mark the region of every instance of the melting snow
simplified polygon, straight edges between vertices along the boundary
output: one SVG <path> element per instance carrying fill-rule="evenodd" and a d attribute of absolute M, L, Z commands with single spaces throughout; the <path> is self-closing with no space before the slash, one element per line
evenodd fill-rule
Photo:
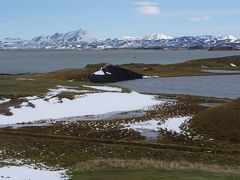
<path fill-rule="evenodd" d="M 17 78 L 17 80 L 22 81 L 34 81 L 36 79 L 26 78 Z"/>
<path fill-rule="evenodd" d="M 159 78 L 159 76 L 143 76 L 143 78 Z"/>
<path fill-rule="evenodd" d="M 2 104 L 10 101 L 12 99 L 3 98 L 5 99 L 0 99 L 0 104 Z"/>
<path fill-rule="evenodd" d="M 46 179 L 53 180 L 58 180 L 67 179 L 66 176 L 66 170 L 54 171 L 49 170 L 45 169 L 36 169 L 35 167 L 29 166 L 6 166 L 0 168 L 0 179 L 3 180 L 9 180 L 7 179 L 16 180 L 44 180 L 42 179 L 48 180 Z"/>
<path fill-rule="evenodd" d="M 48 96 L 55 96 L 62 93 L 62 92 L 66 92 L 81 93 L 87 93 L 91 91 L 85 90 L 77 90 L 73 88 L 78 88 L 76 87 L 61 86 L 57 86 L 57 88 L 53 89 L 49 89 L 49 91 L 47 95 Z"/>
<path fill-rule="evenodd" d="M 180 133 L 181 131 L 180 127 L 186 120 L 190 118 L 191 117 L 185 116 L 187 117 L 176 117 L 167 119 L 165 122 L 163 122 L 159 120 L 152 120 L 141 122 L 132 123 L 124 124 L 125 128 L 129 129 L 133 129 L 137 131 L 142 132 L 146 130 L 158 131 L 161 129 L 165 129 L 168 131 L 177 132 L 175 133 Z"/>
<path fill-rule="evenodd" d="M 169 118 L 166 122 L 161 125 L 162 130 L 163 129 L 166 129 L 168 131 L 174 131 L 178 133 L 182 132 L 181 131 L 180 127 L 186 120 L 190 118 L 191 117 L 186 116 L 188 117 L 181 117 L 173 118 Z"/>
<path fill-rule="evenodd" d="M 95 75 L 105 75 L 105 74 L 102 69 L 102 67 L 100 70 L 93 73 Z"/>
<path fill-rule="evenodd" d="M 115 87 L 103 86 L 91 86 L 83 85 L 83 87 L 91 88 L 99 90 L 108 91 L 116 92 L 120 92 L 123 90 L 120 88 Z"/>
<path fill-rule="evenodd" d="M 86 94 L 83 96 L 75 96 L 75 99 L 71 100 L 63 98 L 61 103 L 59 99 L 55 97 L 51 98 L 47 101 L 43 99 L 34 97 L 26 97 L 29 99 L 29 103 L 31 103 L 36 107 L 27 106 L 23 106 L 19 108 L 10 107 L 10 111 L 14 114 L 11 116 L 0 115 L 0 125 L 14 124 L 17 123 L 31 122 L 41 120 L 57 119 L 71 117 L 90 115 L 95 115 L 108 113 L 118 111 L 132 111 L 147 108 L 154 105 L 162 103 L 153 96 L 140 94 L 135 92 L 128 93 L 112 92 L 105 92 L 103 93 L 96 93 Z M 51 90 L 51 95 L 61 92 Z M 25 103 L 21 105 L 26 105 Z"/>
<path fill-rule="evenodd" d="M 233 63 L 229 64 L 233 67 L 237 67 L 238 66 Z"/>
<path fill-rule="evenodd" d="M 105 73 L 109 75 L 111 75 L 111 73 L 109 72 L 105 72 L 101 69 L 105 68 L 103 67 L 102 66 L 100 70 L 93 73 L 95 75 L 101 75 L 99 76 L 105 75 Z"/>

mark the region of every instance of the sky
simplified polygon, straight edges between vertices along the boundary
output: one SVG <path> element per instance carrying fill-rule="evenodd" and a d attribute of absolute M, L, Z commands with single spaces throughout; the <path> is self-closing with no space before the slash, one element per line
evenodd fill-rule
<path fill-rule="evenodd" d="M 39 35 L 47 35 L 59 32 L 66 32 L 79 29 L 84 29 L 97 38 L 102 39 L 113 37 L 119 38 L 125 36 L 143 36 L 155 33 L 161 33 L 173 36 L 195 35 L 233 35 L 240 38 L 240 0 L 0 0 L 0 38 L 11 37 L 19 37 L 25 39 L 30 39 Z"/>

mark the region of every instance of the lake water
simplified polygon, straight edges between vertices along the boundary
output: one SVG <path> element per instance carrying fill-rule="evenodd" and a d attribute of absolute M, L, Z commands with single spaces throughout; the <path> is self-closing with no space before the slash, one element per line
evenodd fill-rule
<path fill-rule="evenodd" d="M 0 51 L 0 73 L 11 73 L 42 72 L 46 72 L 53 71 L 65 68 L 76 68 L 83 67 L 88 64 L 105 63 L 115 64 L 136 63 L 146 63 L 169 64 L 183 62 L 187 60 L 200 59 L 207 58 L 228 56 L 235 55 L 240 55 L 240 52 L 236 51 L 217 51 L 195 50 L 166 51 L 158 50 L 116 50 L 86 51 L 42 51 L 38 50 L 30 51 L 25 51 L 13 50 L 11 51 Z"/>
<path fill-rule="evenodd" d="M 170 94 L 188 94 L 193 95 L 213 97 L 226 98 L 234 99 L 240 97 L 240 75 L 228 75 L 224 76 L 223 75 L 219 76 L 202 76 L 180 77 L 154 78 L 148 79 L 143 79 L 127 81 L 119 82 L 113 84 L 129 88 L 138 92 L 143 93 L 152 93 L 159 94 L 157 93 Z"/>
<path fill-rule="evenodd" d="M 202 70 L 202 72 L 216 73 L 219 74 L 239 74 L 240 72 L 239 70 Z"/>

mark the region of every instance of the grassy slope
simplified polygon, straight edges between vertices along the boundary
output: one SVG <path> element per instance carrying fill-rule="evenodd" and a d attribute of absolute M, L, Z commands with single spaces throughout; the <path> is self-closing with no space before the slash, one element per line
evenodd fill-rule
<path fill-rule="evenodd" d="M 85 82 L 88 81 L 88 75 L 96 71 L 106 64 L 95 64 L 93 65 L 87 65 L 86 67 L 82 68 L 69 69 L 65 69 L 57 71 L 44 74 L 40 74 L 39 76 L 46 79 L 58 79 L 69 80 L 73 80 Z"/>
<path fill-rule="evenodd" d="M 195 147 L 196 146 L 189 146 L 170 144 L 155 144 L 140 142 L 123 141 L 92 139 L 70 136 L 65 136 L 34 133 L 23 133 L 18 130 L 13 130 L 7 129 L 5 130 L 0 130 L 1 135 L 0 138 L 1 143 L 0 148 L 6 150 L 1 154 L 1 158 L 8 158 L 8 157 L 20 159 L 30 159 L 43 162 L 48 165 L 59 165 L 65 167 L 71 167 L 80 162 L 97 159 L 115 159 L 134 160 L 145 159 L 164 160 L 169 162 L 173 161 L 182 162 L 199 163 L 213 165 L 218 164 L 222 166 L 228 165 L 234 167 L 239 167 L 240 163 L 239 149 L 235 150 L 231 147 L 226 149 L 223 148 L 219 149 Z"/>
<path fill-rule="evenodd" d="M 210 138 L 213 138 L 221 140 L 227 140 L 231 141 L 240 142 L 240 99 L 237 99 L 237 100 L 230 102 L 224 104 L 220 106 L 208 109 L 197 114 L 192 120 L 190 126 L 190 128 L 194 130 L 194 132 L 199 133 Z"/>
<path fill-rule="evenodd" d="M 28 137 L 7 135 L 1 135 L 0 140 L 1 140 L 0 149 L 7 149 L 7 153 L 6 157 L 10 157 L 32 159 L 52 165 L 58 164 L 69 167 L 74 165 L 78 162 L 84 160 L 100 158 L 114 158 L 133 159 L 148 158 L 150 159 L 182 161 L 207 163 L 224 165 L 226 164 L 239 166 L 240 161 L 238 154 L 218 154 L 206 152 L 194 152 L 176 151 L 172 149 L 153 149 L 148 147 L 148 144 L 144 147 L 124 146 L 112 144 L 79 142 L 74 142 L 70 140 L 62 140 L 47 138 Z M 20 81 L 15 79 L 20 76 L 0 76 L 0 96 L 25 96 L 36 95 L 44 93 L 50 88 L 57 86 L 55 85 L 77 86 L 81 89 L 81 83 L 76 82 L 72 83 L 65 81 L 73 79 L 81 81 L 86 81 L 87 75 L 103 65 L 88 66 L 84 69 L 66 70 L 40 75 L 24 75 L 28 78 L 36 78 L 36 81 Z M 239 129 L 239 121 L 235 121 L 234 115 L 239 112 L 239 105 L 237 109 L 235 104 L 240 105 L 238 101 L 224 105 L 221 109 L 216 108 L 210 109 L 203 113 L 198 114 L 193 120 L 192 127 L 198 127 L 199 132 L 218 138 L 227 138 L 231 140 L 239 140 Z M 194 73 L 199 72 L 200 65 L 206 61 L 190 61 L 185 63 L 174 65 L 123 65 L 124 67 L 136 70 L 138 72 L 143 72 L 147 75 L 175 76 L 182 75 L 199 75 Z M 214 69 L 234 69 L 228 65 L 230 62 L 237 63 L 234 61 L 240 59 L 232 57 L 231 58 L 213 59 L 208 62 L 208 66 Z M 138 177 L 139 172 L 136 171 L 136 177 Z M 218 118 L 217 122 L 211 121 Z M 203 123 L 209 120 L 207 125 Z M 240 117 L 238 113 L 236 117 Z M 166 73 L 163 72 L 166 68 Z M 208 125 L 210 121 L 211 126 Z M 233 132 L 231 128 L 235 129 Z M 224 123 L 218 123 L 222 121 Z"/>
<path fill-rule="evenodd" d="M 201 68 L 203 66 L 207 67 L 211 69 L 231 69 L 233 70 L 240 69 L 239 67 L 233 67 L 229 64 L 233 63 L 238 66 L 240 66 L 240 56 L 231 56 L 227 57 L 215 58 L 205 59 L 193 60 L 187 61 L 183 63 L 179 63 L 172 66 L 175 67 L 184 67 Z M 168 65 L 166 66 L 170 66 L 172 65 Z"/>
<path fill-rule="evenodd" d="M 219 69 L 223 70 L 224 69 L 239 70 L 240 68 L 238 67 L 233 67 L 229 64 L 233 63 L 239 66 L 240 66 L 240 56 L 230 56 L 232 57 L 214 58 L 208 59 L 192 60 L 181 63 L 164 65 L 158 64 L 125 64 L 120 66 L 146 75 L 156 75 L 164 77 L 167 76 L 183 76 L 202 75 L 211 75 L 211 73 L 201 72 L 202 69 Z M 202 67 L 204 66 L 205 68 Z"/>
<path fill-rule="evenodd" d="M 0 78 L 0 97 L 9 97 L 13 96 L 17 97 L 26 96 L 41 95 L 47 93 L 50 88 L 54 88 L 58 85 L 67 86 L 72 86 L 77 87 L 76 89 L 82 89 L 84 90 L 89 88 L 82 87 L 82 84 L 78 82 L 68 82 L 64 80 L 47 79 L 43 79 L 36 77 L 38 76 L 30 75 L 25 76 L 7 75 L 1 75 Z M 19 78 L 30 78 L 35 80 L 19 80 Z"/>
<path fill-rule="evenodd" d="M 100 90 L 97 90 L 93 89 L 83 86 L 84 85 L 90 85 L 87 83 L 82 83 L 74 81 L 75 82 L 70 82 L 65 80 L 59 79 L 50 79 L 52 78 L 47 79 L 41 78 L 37 75 L 32 74 L 27 74 L 23 75 L 0 75 L 0 100 L 6 98 L 12 99 L 8 102 L 0 104 L 0 114 L 8 115 L 12 115 L 13 114 L 9 111 L 9 107 L 20 107 L 21 103 L 23 102 L 27 102 L 27 100 L 25 99 L 21 99 L 21 97 L 33 96 L 37 96 L 44 97 L 49 91 L 49 89 L 53 89 L 57 87 L 57 86 L 61 86 L 74 87 L 75 90 L 89 90 L 92 92 L 100 92 Z M 85 93 L 83 92 L 63 92 L 57 95 L 57 96 L 60 100 L 64 98 L 73 99 L 75 95 L 81 95 Z M 122 92 L 129 92 L 129 90 L 125 88 Z"/>
<path fill-rule="evenodd" d="M 189 76 L 210 75 L 214 74 L 200 71 L 203 69 L 223 69 L 240 70 L 239 60 L 240 62 L 240 56 L 233 56 L 231 57 L 218 58 L 198 60 L 187 61 L 183 63 L 163 65 L 159 64 L 128 64 L 118 65 L 121 67 L 146 75 L 166 77 L 181 76 Z M 44 78 L 59 79 L 69 80 L 74 79 L 78 81 L 88 81 L 88 75 L 100 69 L 105 64 L 97 64 L 93 65 L 87 65 L 85 68 L 67 69 L 49 73 L 39 75 Z M 233 67 L 229 65 L 232 63 L 239 65 L 239 67 Z M 203 68 L 202 66 L 206 66 L 208 68 Z"/>
<path fill-rule="evenodd" d="M 111 179 L 120 180 L 124 179 L 131 180 L 155 180 L 159 179 L 164 180 L 187 180 L 185 179 L 192 180 L 210 180 L 208 179 L 215 180 L 235 180 L 240 179 L 240 175 L 227 174 L 221 173 L 210 173 L 198 171 L 180 171 L 158 170 L 149 170 L 145 169 L 147 170 L 120 170 L 104 171 L 86 172 L 80 173 L 82 172 L 75 172 L 70 179 L 75 180 L 113 180 Z"/>

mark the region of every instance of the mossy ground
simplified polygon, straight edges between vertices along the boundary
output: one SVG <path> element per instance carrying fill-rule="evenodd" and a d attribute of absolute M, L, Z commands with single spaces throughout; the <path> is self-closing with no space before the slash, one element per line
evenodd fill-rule
<path fill-rule="evenodd" d="M 214 75 L 223 75 L 216 73 L 211 73 L 200 71 L 203 70 L 210 70 L 214 69 L 223 70 L 240 70 L 240 66 L 239 61 L 240 61 L 240 56 L 230 56 L 232 57 L 217 58 L 197 60 L 187 61 L 183 63 L 163 65 L 159 64 L 124 64 L 119 66 L 144 75 L 153 76 L 166 77 L 189 76 L 193 76 Z M 41 74 L 40 77 L 54 79 L 59 79 L 70 80 L 74 79 L 77 81 L 83 81 L 88 82 L 88 75 L 100 69 L 105 64 L 97 64 L 93 65 L 87 65 L 86 67 L 79 69 L 78 68 L 74 69 L 67 69 L 49 73 Z M 239 65 L 238 67 L 232 67 L 231 64 L 232 63 Z M 240 74 L 238 71 L 236 74 Z"/>
<path fill-rule="evenodd" d="M 51 126 L 45 127 L 28 127 L 16 129 L 5 128 L 0 130 L 0 147 L 2 160 L 11 159 L 21 159 L 37 163 L 43 163 L 50 166 L 58 166 L 73 169 L 79 162 L 88 163 L 89 160 L 108 159 L 120 159 L 124 161 L 145 159 L 149 160 L 173 162 L 195 163 L 205 166 L 210 165 L 224 168 L 226 165 L 229 170 L 239 169 L 240 163 L 239 140 L 238 101 L 231 102 L 218 107 L 210 108 L 199 105 L 202 103 L 224 103 L 230 100 L 225 99 L 218 99 L 192 96 L 170 95 L 159 95 L 161 97 L 179 100 L 173 105 L 166 104 L 156 107 L 146 112 L 145 116 L 141 117 L 107 121 L 83 121 L 75 123 L 56 123 Z M 20 97 L 37 95 L 40 96 L 46 93 L 48 89 L 53 88 L 57 85 L 78 87 L 79 90 L 88 90 L 82 85 L 87 83 L 87 75 L 103 65 L 92 65 L 83 69 L 67 70 L 44 74 L 10 75 L 0 75 L 0 98 L 7 98 L 16 99 Z M 194 116 L 192 125 L 197 129 L 200 134 L 208 138 L 203 139 L 193 140 L 182 134 L 180 135 L 173 133 L 160 132 L 160 138 L 156 143 L 146 142 L 144 138 L 140 133 L 133 130 L 123 130 L 121 124 L 125 122 L 131 122 L 142 121 L 153 118 L 165 118 L 177 116 L 185 116 L 188 115 Z M 121 66 L 146 75 L 170 76 L 195 75 L 208 75 L 210 74 L 201 72 L 202 66 L 206 66 L 210 69 L 240 69 L 231 67 L 229 63 L 239 63 L 239 57 L 230 57 L 226 58 L 194 61 L 189 61 L 184 63 L 173 65 L 153 65 L 137 64 L 123 65 Z M 73 179 L 85 178 L 96 179 L 96 176 L 100 176 L 114 178 L 140 178 L 140 177 L 156 179 L 161 178 L 170 178 L 175 179 L 176 177 L 202 179 L 203 177 L 215 179 L 233 179 L 237 177 L 232 175 L 204 173 L 194 172 L 194 167 L 190 172 L 180 171 L 156 171 L 145 167 L 144 172 L 137 170 L 133 170 L 130 176 L 127 169 L 125 174 L 120 171 L 115 174 L 110 170 L 81 174 L 75 168 Z M 59 98 L 66 97 L 70 99 L 75 95 L 71 93 L 59 94 Z M 211 121 L 209 128 L 203 125 Z M 219 121 L 222 122 L 216 126 Z"/>
<path fill-rule="evenodd" d="M 226 103 L 220 106 L 211 108 L 201 112 L 194 116 L 190 123 L 189 127 L 193 133 L 200 134 L 201 134 L 205 137 L 212 138 L 220 140 L 226 140 L 239 143 L 240 141 L 240 99 L 238 99 L 231 102 Z"/>
<path fill-rule="evenodd" d="M 90 172 L 74 172 L 71 177 L 72 180 L 113 180 L 111 179 L 120 180 L 124 179 L 133 180 L 159 180 L 157 179 L 166 180 L 210 180 L 208 179 L 215 180 L 238 180 L 240 177 L 239 175 L 235 175 L 226 173 L 213 173 L 197 171 L 179 171 L 163 170 L 159 170 L 145 169 L 143 170 L 110 170 Z"/>

